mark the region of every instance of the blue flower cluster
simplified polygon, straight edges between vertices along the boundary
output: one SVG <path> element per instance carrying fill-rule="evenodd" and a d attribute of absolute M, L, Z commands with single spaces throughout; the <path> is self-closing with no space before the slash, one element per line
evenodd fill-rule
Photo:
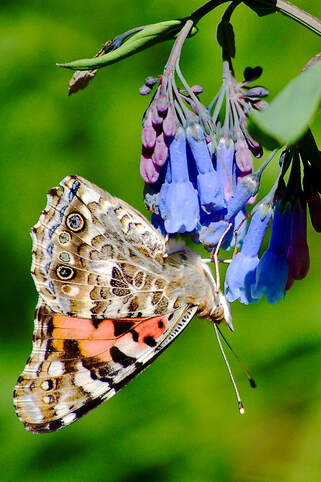
<path fill-rule="evenodd" d="M 246 69 L 244 73 L 245 80 L 239 84 L 235 81 L 229 62 L 223 62 L 223 86 L 208 109 L 201 104 L 198 97 L 202 89 L 197 86 L 190 88 L 178 68 L 177 73 L 185 88 L 180 90 L 176 87 L 174 74 L 156 80 L 158 87 L 143 120 L 143 148 L 141 162 L 141 172 L 145 183 L 145 204 L 152 213 L 152 223 L 165 235 L 190 234 L 195 242 L 200 243 L 209 251 L 219 246 L 227 250 L 236 244 L 240 251 L 233 257 L 226 272 L 225 293 L 228 301 L 238 300 L 246 304 L 260 300 L 264 294 L 270 303 L 276 303 L 282 299 L 295 280 L 303 279 L 309 270 L 309 253 L 306 237 L 306 213 L 309 206 L 312 223 L 317 230 L 321 231 L 321 217 L 320 186 L 315 186 L 311 180 L 314 176 L 311 160 L 311 138 L 308 150 L 302 145 L 283 151 L 280 160 L 281 170 L 279 178 L 268 195 L 248 215 L 245 207 L 255 202 L 262 173 L 274 154 L 254 173 L 252 156 L 261 157 L 262 149 L 247 131 L 247 117 L 252 108 L 261 109 L 266 108 L 266 102 L 261 99 L 269 93 L 262 87 L 248 87 L 248 83 L 260 77 L 262 68 Z M 260 253 L 265 236 L 271 223 L 272 228 L 268 247 L 261 257 Z M 144 95 L 152 90 L 150 77 L 141 91 Z M 161 139 L 164 147 L 157 152 L 157 139 Z M 321 158 L 316 145 L 312 156 Z M 289 169 L 291 174 L 286 185 L 285 175 Z M 250 215 L 251 221 L 248 227 L 247 219 Z M 303 167 L 304 177 L 300 174 Z"/>
<path fill-rule="evenodd" d="M 258 190 L 261 171 L 253 174 L 251 150 L 259 157 L 262 153 L 260 147 L 247 133 L 244 121 L 245 117 L 250 111 L 249 106 L 259 104 L 261 97 L 267 96 L 267 90 L 258 87 L 245 91 L 247 84 L 259 76 L 262 70 L 258 68 L 245 70 L 246 78 L 241 84 L 237 84 L 229 69 L 229 75 L 224 75 L 223 92 L 230 91 L 226 97 L 230 99 L 227 109 L 234 114 L 234 120 L 231 125 L 231 115 L 225 116 L 227 120 L 221 129 L 219 125 L 217 105 L 222 105 L 224 95 L 220 92 L 208 110 L 199 101 L 198 96 L 202 90 L 199 86 L 189 87 L 179 70 L 179 75 L 186 89 L 178 90 L 174 75 L 155 79 L 148 77 L 140 92 L 145 95 L 151 91 L 153 85 L 158 84 L 156 92 L 144 116 L 142 138 L 141 175 L 146 182 L 145 195 L 145 204 L 153 213 L 153 221 L 163 233 L 192 233 L 195 241 L 210 249 L 216 246 L 225 233 L 222 246 L 226 249 L 234 243 L 234 227 L 242 225 L 237 236 L 240 242 L 245 231 L 243 224 L 246 214 L 244 207 L 253 197 Z M 158 149 L 157 139 L 162 141 L 163 149 Z"/>

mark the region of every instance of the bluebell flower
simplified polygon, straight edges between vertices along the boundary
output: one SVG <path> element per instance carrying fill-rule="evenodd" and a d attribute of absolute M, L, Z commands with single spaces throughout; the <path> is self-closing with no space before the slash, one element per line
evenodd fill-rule
<path fill-rule="evenodd" d="M 287 251 L 290 240 L 290 233 L 291 213 L 290 206 L 287 204 L 285 209 L 281 210 L 279 202 L 276 207 L 272 227 L 272 231 L 268 250 L 264 253 L 257 266 L 255 283 L 252 287 L 251 292 L 252 297 L 258 300 L 265 294 L 269 302 L 273 304 L 278 303 L 285 295 L 287 281 L 289 272 L 289 268 L 287 258 Z"/>
<path fill-rule="evenodd" d="M 235 190 L 236 186 L 236 166 L 234 156 L 235 152 L 233 140 L 229 138 L 225 138 L 224 136 L 219 139 L 216 156 L 216 170 L 221 184 L 222 184 L 224 192 L 224 197 L 227 202 L 231 196 L 232 196 Z"/>
<path fill-rule="evenodd" d="M 227 204 L 227 213 L 225 219 L 229 220 L 233 219 L 240 210 L 244 208 L 246 204 L 251 197 L 256 194 L 260 184 L 260 174 L 254 173 L 241 178 L 236 187 L 235 192 L 229 200 Z"/>
<path fill-rule="evenodd" d="M 247 232 L 248 228 L 248 222 L 244 219 L 248 216 L 247 215 L 245 208 L 244 208 L 238 212 L 235 217 L 234 222 L 235 228 L 233 234 L 233 235 L 230 246 L 226 249 L 232 249 L 235 245 L 236 243 L 238 248 L 241 248 L 243 244 L 244 238 Z"/>
<path fill-rule="evenodd" d="M 226 210 L 225 199 L 224 201 L 222 185 L 218 177 L 217 173 L 214 169 L 212 160 L 210 156 L 203 131 L 200 125 L 196 123 L 193 123 L 188 126 L 186 130 L 187 140 L 194 159 L 197 171 L 197 188 L 200 201 L 200 204 L 208 213 Z"/>
<path fill-rule="evenodd" d="M 198 231 L 198 240 L 203 246 L 209 250 L 218 245 L 219 242 L 222 241 L 221 248 L 226 250 L 230 245 L 233 237 L 234 225 L 234 221 L 230 223 L 223 219 L 222 220 L 211 222 L 209 224 L 201 226 Z M 229 230 L 225 233 L 230 224 L 231 224 Z"/>
<path fill-rule="evenodd" d="M 227 270 L 225 281 L 225 292 L 227 299 L 231 302 L 239 299 L 241 303 L 248 304 L 255 301 L 252 296 L 251 289 L 256 280 L 256 269 L 259 263 L 258 255 L 267 229 L 271 221 L 273 210 L 269 203 L 262 202 L 257 208 L 253 214 L 249 228 L 244 239 L 241 251 L 234 257 Z"/>
<path fill-rule="evenodd" d="M 170 182 L 168 182 L 168 175 L 160 192 L 160 198 L 159 207 L 161 216 L 164 221 L 165 230 L 169 233 L 181 233 L 193 231 L 197 226 L 199 219 L 199 204 L 197 191 L 189 179 L 186 149 L 186 142 L 184 130 L 179 128 L 175 137 L 169 145 L 170 163 Z"/>

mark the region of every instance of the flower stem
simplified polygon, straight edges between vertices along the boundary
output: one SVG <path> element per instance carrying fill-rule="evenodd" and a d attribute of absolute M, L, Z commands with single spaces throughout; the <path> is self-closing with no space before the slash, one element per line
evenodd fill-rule
<path fill-rule="evenodd" d="M 193 21 L 194 25 L 196 25 L 200 19 L 212 10 L 216 8 L 218 6 L 230 0 L 211 0 L 195 11 L 190 15 L 190 19 Z"/>
<path fill-rule="evenodd" d="M 184 26 L 181 30 L 175 42 L 170 55 L 163 75 L 167 78 L 175 69 L 176 64 L 180 56 L 183 45 L 187 37 L 192 29 L 194 25 L 194 21 L 188 18 Z"/>
<path fill-rule="evenodd" d="M 285 0 L 276 0 L 276 7 L 278 11 L 294 20 L 303 25 L 315 33 L 321 36 L 321 22 L 319 19 L 304 11 L 298 7 Z"/>

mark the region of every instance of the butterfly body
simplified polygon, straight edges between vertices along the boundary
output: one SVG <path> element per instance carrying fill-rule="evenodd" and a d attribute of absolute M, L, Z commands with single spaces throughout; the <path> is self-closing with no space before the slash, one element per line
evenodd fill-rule
<path fill-rule="evenodd" d="M 229 323 L 230 312 L 216 289 L 215 282 L 207 265 L 198 254 L 183 246 L 171 253 L 165 240 L 142 215 L 124 202 L 114 197 L 82 178 L 70 175 L 62 181 L 60 187 L 49 190 L 47 206 L 32 230 L 33 248 L 32 275 L 39 294 L 39 300 L 36 310 L 32 353 L 15 387 L 15 405 L 18 416 L 29 430 L 40 433 L 54 431 L 75 421 L 90 410 L 112 396 L 144 369 L 179 335 L 196 313 L 217 322 L 225 320 Z"/>

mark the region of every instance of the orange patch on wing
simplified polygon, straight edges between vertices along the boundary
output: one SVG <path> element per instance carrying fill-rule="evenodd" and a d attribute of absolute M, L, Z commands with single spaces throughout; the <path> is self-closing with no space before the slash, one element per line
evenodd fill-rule
<path fill-rule="evenodd" d="M 83 356 L 90 357 L 97 357 L 101 361 L 107 362 L 111 360 L 112 358 L 110 354 L 110 348 L 115 344 L 115 340 L 81 340 L 78 345 L 79 345 L 79 349 Z"/>
<path fill-rule="evenodd" d="M 167 328 L 167 315 L 150 318 L 125 318 L 117 320 L 106 319 L 100 321 L 96 328 L 91 319 L 79 318 L 58 314 L 53 317 L 53 331 L 52 335 L 54 342 L 56 348 L 62 348 L 63 344 L 63 340 L 77 340 L 79 349 L 83 356 L 88 357 L 96 357 L 103 362 L 107 362 L 111 360 L 110 349 L 114 346 L 118 339 L 126 340 L 126 343 L 131 344 L 140 345 L 140 350 L 147 347 L 145 339 L 151 337 L 156 340 L 164 333 Z M 138 336 L 138 340 L 134 341 L 132 335 L 127 332 L 116 337 L 114 323 L 125 321 L 133 323 L 133 328 Z"/>
<path fill-rule="evenodd" d="M 62 315 L 55 315 L 53 320 L 54 328 L 52 338 L 64 339 L 85 340 L 91 339 L 98 340 L 108 340 L 115 339 L 113 322 L 110 319 L 102 320 L 96 328 L 91 319 L 70 317 Z"/>
<path fill-rule="evenodd" d="M 142 343 L 145 345 L 144 339 L 148 337 L 152 337 L 156 340 L 166 331 L 167 327 L 167 314 L 162 316 L 147 319 L 138 324 L 135 328 L 135 330 L 138 334 L 138 343 Z"/>

